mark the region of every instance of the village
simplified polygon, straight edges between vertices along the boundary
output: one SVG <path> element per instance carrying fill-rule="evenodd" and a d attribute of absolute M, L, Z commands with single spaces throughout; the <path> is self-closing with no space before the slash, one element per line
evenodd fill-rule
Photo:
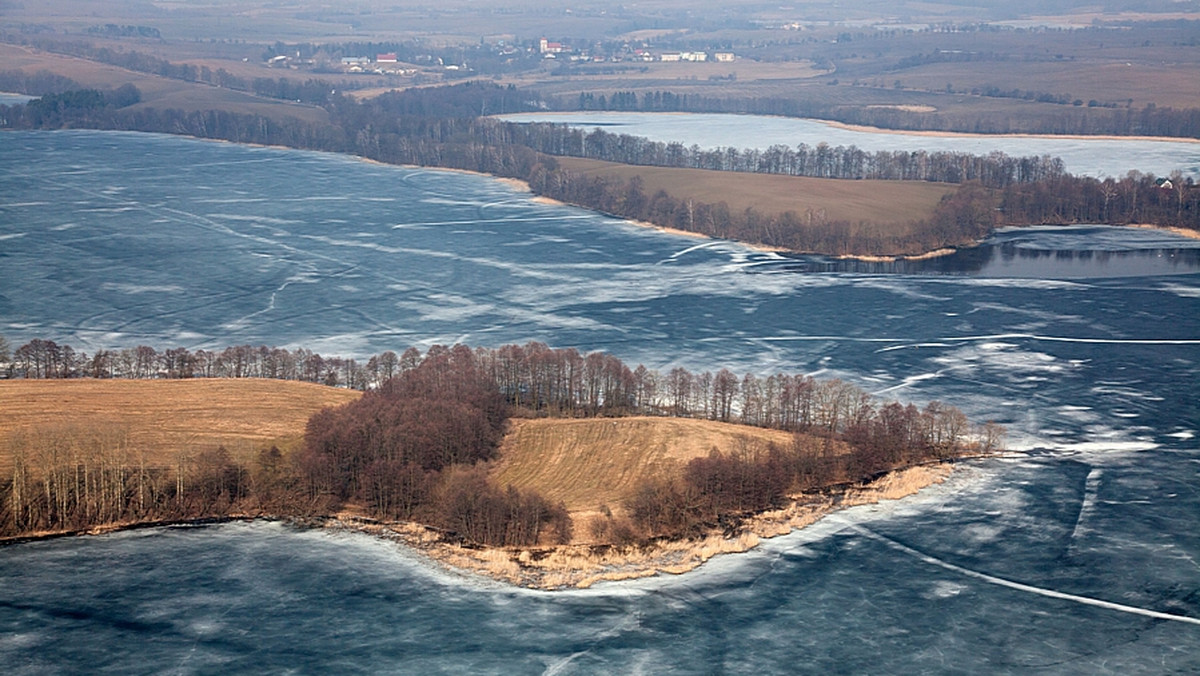
<path fill-rule="evenodd" d="M 264 62 L 267 67 L 353 74 L 412 76 L 431 70 L 479 73 L 492 69 L 479 67 L 480 60 L 491 65 L 498 61 L 509 66 L 522 62 L 529 68 L 536 67 L 540 61 L 555 61 L 578 64 L 677 62 L 690 63 L 712 62 L 732 63 L 738 58 L 733 51 L 690 51 L 654 48 L 646 42 L 635 44 L 627 42 L 581 46 L 564 41 L 555 41 L 542 37 L 535 41 L 510 42 L 502 40 L 491 44 L 481 44 L 473 50 L 460 49 L 455 51 L 461 58 L 457 61 L 430 53 L 403 54 L 393 51 L 348 54 L 334 45 L 305 55 L 301 49 L 293 53 L 268 55 Z"/>

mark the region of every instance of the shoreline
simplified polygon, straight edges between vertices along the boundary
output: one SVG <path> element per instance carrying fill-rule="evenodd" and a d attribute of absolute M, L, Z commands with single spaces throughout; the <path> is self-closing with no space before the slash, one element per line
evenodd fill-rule
<path fill-rule="evenodd" d="M 879 262 L 886 263 L 890 262 L 927 260 L 955 254 L 963 248 L 972 248 L 982 243 L 978 241 L 966 246 L 957 248 L 951 247 L 944 247 L 917 254 L 877 255 L 864 255 L 848 254 L 835 257 L 839 260 L 855 260 L 865 262 Z"/>
<path fill-rule="evenodd" d="M 716 242 L 729 242 L 760 252 L 818 256 L 839 260 L 848 260 L 883 263 L 927 260 L 951 255 L 981 245 L 987 238 L 978 240 L 959 246 L 946 246 L 915 254 L 831 254 L 812 251 L 800 251 L 731 239 L 715 238 L 704 233 L 689 231 L 625 217 L 535 194 L 525 180 L 458 168 L 412 165 L 394 165 L 355 155 L 350 156 L 362 161 L 383 166 L 399 167 L 408 169 L 442 171 L 489 178 L 518 191 L 529 193 L 529 201 L 539 204 L 577 208 L 603 215 L 643 228 L 650 229 L 667 234 Z M 1096 223 L 1106 227 L 1157 230 L 1200 241 L 1200 231 L 1174 226 L 1163 226 L 1151 224 L 1112 224 Z M 1033 225 L 996 226 L 998 228 L 1020 228 L 1053 227 L 1045 224 Z M 928 132 L 933 135 L 951 132 Z M 1078 224 L 1060 224 L 1065 226 Z"/>
<path fill-rule="evenodd" d="M 1200 144 L 1200 139 L 1185 137 L 1175 137 L 1136 135 L 1125 136 L 1121 135 L 1051 134 L 1024 132 L 1002 133 L 982 133 L 928 130 L 912 130 L 894 129 L 846 123 L 837 121 L 812 118 L 787 118 L 791 119 L 809 119 L 827 126 L 848 131 L 874 133 L 892 135 L 906 135 L 935 138 L 1036 138 L 1045 139 L 1164 142 Z"/>
<path fill-rule="evenodd" d="M 985 240 L 979 240 L 957 247 L 943 247 L 916 254 L 833 254 L 810 251 L 800 251 L 737 240 L 715 238 L 704 234 L 632 219 L 534 194 L 528 181 L 460 168 L 403 164 L 392 164 L 350 153 L 308 150 L 286 146 L 232 141 L 224 139 L 187 136 L 198 140 L 260 148 L 306 152 L 324 152 L 379 166 L 428 171 L 442 171 L 488 178 L 530 195 L 527 199 L 538 204 L 572 207 L 611 217 L 631 224 L 669 234 L 706 240 L 731 242 L 761 252 L 822 256 L 839 260 L 855 260 L 865 262 L 889 262 L 925 260 L 954 254 L 963 249 L 980 245 Z M 1200 139 L 1157 137 L 1085 136 L 1022 134 L 976 134 L 937 131 L 915 132 L 867 127 L 856 128 L 883 133 L 912 134 L 934 136 L 998 136 L 1064 138 L 1100 138 L 1114 140 L 1182 141 L 1200 143 Z M 1160 230 L 1191 239 L 1200 239 L 1200 230 L 1150 224 L 1096 224 L 1108 227 Z M 840 126 L 850 129 L 856 127 L 844 123 L 810 118 L 796 118 L 809 119 L 834 126 Z M 1047 227 L 1042 225 L 1001 225 L 996 228 Z M 685 113 L 648 113 L 666 115 Z M 161 133 L 131 131 L 127 133 Z"/>
<path fill-rule="evenodd" d="M 913 467 L 891 472 L 864 486 L 846 488 L 839 493 L 793 495 L 786 506 L 745 518 L 741 531 L 728 537 L 715 530 L 698 539 L 657 541 L 648 546 L 619 547 L 608 544 L 574 544 L 533 547 L 491 547 L 465 546 L 444 541 L 438 531 L 412 522 L 380 523 L 345 514 L 328 520 L 321 527 L 334 531 L 355 531 L 396 542 L 421 554 L 433 565 L 461 574 L 469 574 L 527 589 L 551 592 L 570 589 L 587 589 L 601 582 L 612 582 L 668 575 L 678 575 L 694 570 L 716 555 L 747 552 L 766 540 L 802 529 L 841 509 L 906 497 L 946 480 L 954 469 L 948 463 Z"/>
<path fill-rule="evenodd" d="M 549 592 L 571 589 L 585 589 L 599 583 L 681 574 L 694 570 L 717 555 L 750 551 L 764 541 L 805 528 L 842 509 L 904 498 L 946 480 L 954 470 L 951 463 L 939 463 L 895 470 L 867 484 L 829 492 L 793 495 L 784 507 L 746 517 L 738 533 L 728 536 L 715 529 L 694 540 L 658 540 L 647 546 L 620 547 L 609 544 L 586 543 L 523 547 L 493 547 L 458 544 L 446 541 L 439 530 L 413 522 L 383 522 L 351 512 L 315 517 L 291 517 L 274 514 L 235 514 L 188 519 L 104 524 L 66 531 L 45 531 L 0 538 L 0 547 L 74 537 L 97 536 L 142 529 L 213 525 L 260 520 L 280 521 L 300 527 L 339 532 L 357 532 L 397 543 L 424 557 L 430 565 L 459 574 L 471 575 L 522 588 Z"/>
<path fill-rule="evenodd" d="M 1196 230 L 1174 226 L 1162 226 L 1151 224 L 1131 224 L 1122 226 L 1112 226 L 1115 227 L 1126 227 L 1136 229 L 1154 230 L 1167 232 L 1190 239 L 1200 240 L 1200 230 Z"/>

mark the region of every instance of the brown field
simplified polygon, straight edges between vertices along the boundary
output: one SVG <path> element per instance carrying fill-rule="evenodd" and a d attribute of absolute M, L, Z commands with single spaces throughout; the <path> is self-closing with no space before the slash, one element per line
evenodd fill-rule
<path fill-rule="evenodd" d="M 2 441 L 23 429 L 111 427 L 127 431 L 132 447 L 148 451 L 150 463 L 170 465 L 179 449 L 209 448 L 224 444 L 235 460 L 245 461 L 262 448 L 273 444 L 286 449 L 301 440 L 308 417 L 322 408 L 342 404 L 360 397 L 358 392 L 299 382 L 257 379 L 124 380 L 17 380 L 0 382 L 0 473 L 11 467 L 10 447 Z"/>
<path fill-rule="evenodd" d="M 599 175 L 627 180 L 634 176 L 642 176 L 645 194 L 652 195 L 660 189 L 677 199 L 692 199 L 699 202 L 725 201 L 732 213 L 738 213 L 750 206 L 765 214 L 777 214 L 792 211 L 802 216 L 808 211 L 821 212 L 831 221 L 868 222 L 904 225 L 911 221 L 927 218 L 943 196 L 954 192 L 956 185 L 908 181 L 862 181 L 726 172 L 705 170 L 636 166 L 560 156 L 557 160 L 562 166 L 589 176 Z"/>
<path fill-rule="evenodd" d="M 725 453 L 744 450 L 765 450 L 770 443 L 791 446 L 792 434 L 785 432 L 710 421 L 676 418 L 631 417 L 616 419 L 516 419 L 503 442 L 493 476 L 500 484 L 535 490 L 555 502 L 561 501 L 574 513 L 594 511 L 603 504 L 617 511 L 643 478 L 668 475 L 677 471 L 692 458 L 706 456 L 714 447 Z"/>
<path fill-rule="evenodd" d="M 1058 62 L 1014 63 L 1008 62 L 946 63 L 934 64 L 904 71 L 900 77 L 906 87 L 935 90 L 944 89 L 949 83 L 956 90 L 993 86 L 1006 90 L 1036 91 L 1068 96 L 1086 102 L 1093 99 L 1102 103 L 1118 103 L 1123 107 L 1130 98 L 1134 107 L 1140 109 L 1149 103 L 1177 108 L 1200 107 L 1200 76 L 1194 63 L 1152 63 L 1128 61 L 1098 60 L 1092 63 Z"/>
<path fill-rule="evenodd" d="M 142 102 L 136 107 L 192 111 L 218 109 L 237 113 L 256 114 L 274 118 L 289 117 L 312 123 L 320 123 L 328 120 L 327 111 L 317 107 L 264 98 L 247 93 L 196 83 L 191 83 L 133 71 L 74 57 L 61 55 L 14 45 L 0 43 L 0 68 L 32 73 L 44 70 L 70 78 L 88 87 L 113 89 L 127 83 L 134 84 L 142 93 Z M 271 71 L 264 69 L 265 76 L 270 76 Z"/>

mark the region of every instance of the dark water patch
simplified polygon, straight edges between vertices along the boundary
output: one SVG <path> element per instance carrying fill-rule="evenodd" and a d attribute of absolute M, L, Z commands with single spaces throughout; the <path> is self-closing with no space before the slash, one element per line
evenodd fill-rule
<path fill-rule="evenodd" d="M 1177 239 L 1168 238 L 1169 246 L 1160 235 L 1138 239 L 1139 231 L 1134 231 L 1122 246 L 1097 247 L 1097 241 L 1080 241 L 1089 237 L 1111 236 L 1111 231 L 1122 229 L 1098 226 L 1076 226 L 1072 228 L 1015 230 L 1005 231 L 977 246 L 957 250 L 950 254 L 922 259 L 879 262 L 818 256 L 786 256 L 787 262 L 758 269 L 757 272 L 780 272 L 916 275 L 954 275 L 990 278 L 1045 279 L 1090 279 L 1186 275 L 1200 272 L 1200 241 L 1194 246 L 1185 246 Z M 1077 248 L 1088 245 L 1093 248 Z"/>

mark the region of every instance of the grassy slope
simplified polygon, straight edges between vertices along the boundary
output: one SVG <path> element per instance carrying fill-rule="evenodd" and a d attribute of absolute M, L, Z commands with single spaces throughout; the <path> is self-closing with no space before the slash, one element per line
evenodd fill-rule
<path fill-rule="evenodd" d="M 577 158 L 562 157 L 557 159 L 563 167 L 585 174 L 617 177 L 626 180 L 636 175 L 643 177 L 645 195 L 650 196 L 660 189 L 677 198 L 706 202 L 726 201 L 732 213 L 739 213 L 750 206 L 766 214 L 794 211 L 802 218 L 807 210 L 824 211 L 827 220 L 894 224 L 908 233 L 907 222 L 928 218 L 939 200 L 956 189 L 954 185 L 914 181 L 859 181 L 640 166 L 627 165 Z"/>
<path fill-rule="evenodd" d="M 343 404 L 360 396 L 358 392 L 305 383 L 260 379 L 199 379 L 189 380 L 17 380 L 0 382 L 0 472 L 11 468 L 10 447 L 4 440 L 22 428 L 69 428 L 112 427 L 127 430 L 132 446 L 148 450 L 152 464 L 171 464 L 179 449 L 199 449 L 224 444 L 236 460 L 245 461 L 260 449 L 275 443 L 284 449 L 300 441 L 308 416 L 324 407 Z"/>
<path fill-rule="evenodd" d="M 557 419 L 515 420 L 503 443 L 493 476 L 500 484 L 536 490 L 551 500 L 564 502 L 569 510 L 578 515 L 598 509 L 602 504 L 617 510 L 643 478 L 675 473 L 690 459 L 707 455 L 714 446 L 725 453 L 746 449 L 765 450 L 770 442 L 785 446 L 792 444 L 792 435 L 785 432 L 710 421 L 674 418 L 632 417 L 616 419 Z"/>

